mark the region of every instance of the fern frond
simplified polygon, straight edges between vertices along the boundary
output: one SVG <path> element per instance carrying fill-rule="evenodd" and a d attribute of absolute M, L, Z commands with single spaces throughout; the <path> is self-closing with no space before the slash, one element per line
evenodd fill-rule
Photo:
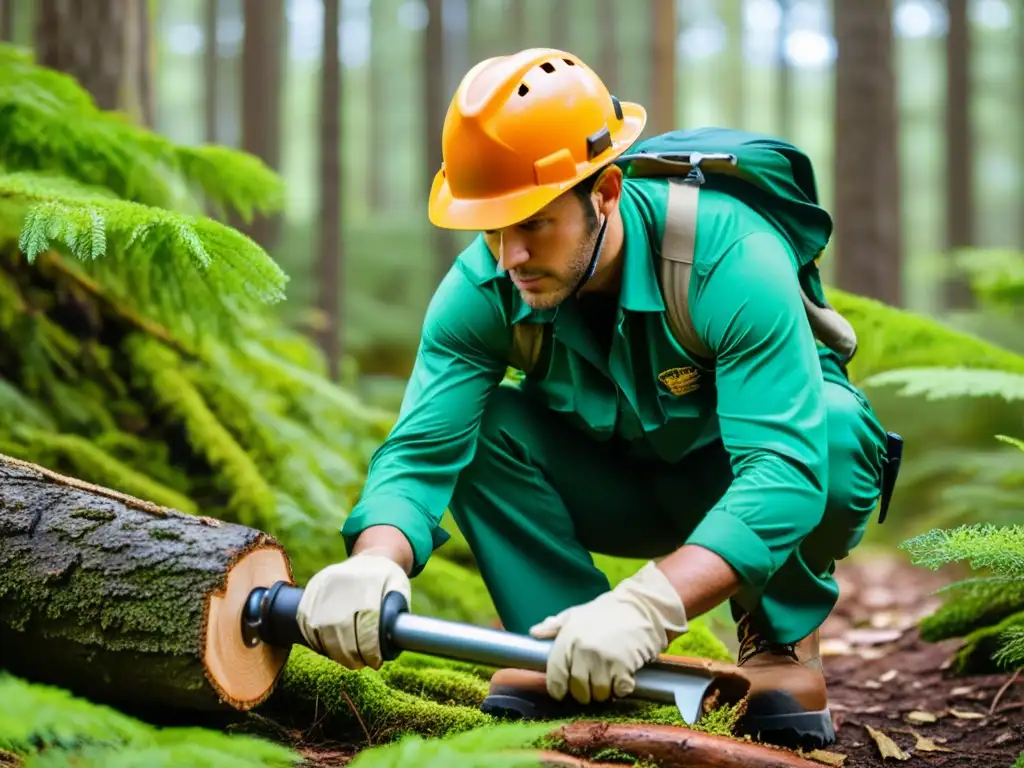
<path fill-rule="evenodd" d="M 227 506 L 236 522 L 266 530 L 273 527 L 275 506 L 274 494 L 252 459 L 212 413 L 203 398 L 180 369 L 181 362 L 172 351 L 150 338 L 136 335 L 125 342 L 125 348 L 137 373 L 139 385 L 151 392 L 158 408 L 165 412 L 176 422 L 181 424 L 196 455 L 202 457 L 218 472 L 217 479 L 231 495 Z"/>
<path fill-rule="evenodd" d="M 1013 626 L 1004 630 L 1000 638 L 1003 644 L 1001 648 L 993 655 L 993 661 L 1011 669 L 1024 667 L 1024 626 Z"/>
<path fill-rule="evenodd" d="M 947 368 L 941 367 L 900 368 L 873 375 L 862 381 L 862 386 L 901 386 L 898 395 L 909 397 L 923 397 L 931 401 L 967 397 L 999 397 L 1007 401 L 1024 401 L 1024 374 L 994 370 L 974 369 L 959 366 Z"/>
<path fill-rule="evenodd" d="M 996 439 L 1016 447 L 1024 453 L 1024 440 L 1018 439 L 1004 435 L 995 435 Z"/>
<path fill-rule="evenodd" d="M 967 561 L 973 569 L 987 568 L 1000 576 L 1017 578 L 1024 577 L 1024 526 L 1017 525 L 1000 527 L 990 524 L 961 525 L 952 530 L 938 529 L 929 531 L 900 544 L 900 548 L 910 552 L 914 564 L 934 569 L 953 562 Z"/>
<path fill-rule="evenodd" d="M 30 426 L 47 430 L 55 429 L 54 421 L 39 404 L 30 399 L 0 376 L 0 431 L 8 430 L 15 426 Z"/>
<path fill-rule="evenodd" d="M 194 337 L 206 319 L 212 318 L 213 325 L 239 311 L 251 310 L 283 299 L 287 278 L 279 266 L 255 243 L 240 232 L 214 221 L 116 199 L 74 183 L 35 173 L 0 174 L 0 197 L 24 205 L 19 247 L 31 261 L 55 244 L 80 261 L 83 271 L 102 284 L 106 294 L 188 337 Z"/>
<path fill-rule="evenodd" d="M 89 185 L 105 187 L 123 199 L 172 210 L 199 210 L 198 202 L 187 193 L 195 188 L 220 207 L 231 206 L 248 218 L 254 208 L 266 214 L 280 209 L 284 202 L 282 178 L 254 157 L 229 148 L 181 147 L 162 136 L 130 123 L 122 114 L 99 110 L 90 95 L 69 75 L 41 67 L 5 46 L 5 54 L 0 57 L 0 164 L 18 171 L 50 171 Z"/>
<path fill-rule="evenodd" d="M 852 323 L 858 335 L 858 350 L 848 369 L 855 384 L 873 375 L 898 368 L 951 367 L 961 366 L 973 369 L 992 369 L 1024 374 L 1024 357 L 970 334 L 954 330 L 927 316 L 891 307 L 879 301 L 831 288 L 826 291 L 830 303 Z"/>

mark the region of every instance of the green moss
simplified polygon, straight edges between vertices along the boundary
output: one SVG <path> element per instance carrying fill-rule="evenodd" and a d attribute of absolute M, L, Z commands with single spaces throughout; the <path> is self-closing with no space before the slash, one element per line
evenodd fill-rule
<path fill-rule="evenodd" d="M 954 660 L 953 669 L 960 674 L 984 674 L 1001 672 L 1024 663 L 1024 659 L 1015 659 L 1016 663 L 1000 661 L 1000 652 L 1005 649 L 1007 641 L 1007 633 L 1013 630 L 1024 629 L 1024 611 L 1020 611 L 1006 618 L 997 624 L 976 630 L 964 637 L 964 644 L 958 651 Z"/>
<path fill-rule="evenodd" d="M 379 672 L 368 669 L 356 671 L 349 670 L 305 648 L 295 647 L 290 656 L 276 691 L 260 710 L 265 714 L 307 727 L 314 722 L 334 739 L 362 742 L 365 738 L 362 728 L 366 728 L 373 742 L 387 741 L 408 733 L 434 737 L 491 724 L 496 721 L 473 706 L 447 705 L 389 686 Z"/>
<path fill-rule="evenodd" d="M 951 590 L 941 607 L 933 614 L 924 618 L 920 623 L 921 638 L 933 642 L 966 635 L 977 629 L 986 627 L 999 622 L 1018 611 L 1024 610 L 1024 581 L 997 579 L 972 585 L 968 583 L 959 589 Z"/>
<path fill-rule="evenodd" d="M 830 303 L 850 321 L 858 335 L 858 351 L 850 366 L 851 379 L 860 381 L 874 374 L 895 369 L 940 366 L 961 366 L 1024 373 L 1024 357 L 970 334 L 954 330 L 929 317 L 888 306 L 880 302 L 832 288 L 826 291 Z"/>
<path fill-rule="evenodd" d="M 26 768 L 55 768 L 59 766 L 85 766 L 92 768 L 188 765 L 215 768 L 247 768 L 296 765 L 301 758 L 291 750 L 265 740 L 197 728 L 157 728 L 127 716 L 109 707 L 92 703 L 56 687 L 34 684 L 6 674 L 0 674 L 0 750 L 22 756 Z"/>
<path fill-rule="evenodd" d="M 380 671 L 382 680 L 393 688 L 443 704 L 479 707 L 488 692 L 489 684 L 476 675 L 449 668 L 439 668 L 404 666 L 400 664 L 391 663 L 384 665 Z"/>
<path fill-rule="evenodd" d="M 69 516 L 73 518 L 88 520 L 94 522 L 105 523 L 110 522 L 116 519 L 116 515 L 112 510 L 92 509 L 75 509 Z"/>

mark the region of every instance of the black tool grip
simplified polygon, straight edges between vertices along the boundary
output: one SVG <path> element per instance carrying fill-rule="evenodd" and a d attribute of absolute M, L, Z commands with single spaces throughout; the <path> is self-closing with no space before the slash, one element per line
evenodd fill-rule
<path fill-rule="evenodd" d="M 394 660 L 400 654 L 402 649 L 396 644 L 394 637 L 394 630 L 398 616 L 410 609 L 403 594 L 395 590 L 386 594 L 382 602 L 380 615 L 379 630 L 379 642 L 382 658 L 386 661 Z"/>
<path fill-rule="evenodd" d="M 255 588 L 249 595 L 243 609 L 242 622 L 243 637 L 247 645 L 254 646 L 261 641 L 273 646 L 286 648 L 295 645 L 310 646 L 297 624 L 297 611 L 304 592 L 302 588 L 278 580 L 269 588 Z M 408 604 L 401 592 L 393 591 L 385 595 L 381 605 L 379 629 L 381 655 L 384 660 L 394 660 L 403 650 L 395 643 L 393 631 L 398 615 L 408 610 Z"/>

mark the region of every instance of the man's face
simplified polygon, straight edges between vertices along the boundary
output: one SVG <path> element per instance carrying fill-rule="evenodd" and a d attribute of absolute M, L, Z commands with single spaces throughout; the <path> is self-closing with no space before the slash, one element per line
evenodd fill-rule
<path fill-rule="evenodd" d="M 599 229 L 584 207 L 593 205 L 590 199 L 585 202 L 570 191 L 557 198 L 536 214 L 506 229 L 485 232 L 485 240 L 493 255 L 500 260 L 500 264 L 509 274 L 525 303 L 533 309 L 549 309 L 557 306 L 571 294 L 587 271 L 596 241 Z"/>

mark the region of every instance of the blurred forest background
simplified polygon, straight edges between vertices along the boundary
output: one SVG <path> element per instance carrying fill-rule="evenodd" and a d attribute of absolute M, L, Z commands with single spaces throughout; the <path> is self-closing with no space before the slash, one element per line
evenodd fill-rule
<path fill-rule="evenodd" d="M 469 236 L 433 229 L 426 218 L 426 195 L 440 160 L 439 135 L 449 100 L 463 73 L 479 59 L 531 46 L 556 46 L 574 51 L 597 70 L 618 97 L 643 103 L 651 114 L 647 135 L 673 128 L 716 124 L 774 134 L 797 144 L 815 161 L 822 200 L 836 218 L 836 238 L 821 266 L 830 285 L 928 316 L 1024 353 L 1020 305 L 994 306 L 972 290 L 972 268 L 997 263 L 1019 270 L 1024 243 L 1024 7 L 1019 0 L 306 0 L 0 0 L 2 38 L 32 48 L 39 62 L 75 75 L 103 108 L 121 108 L 158 133 L 184 146 L 217 143 L 251 152 L 284 177 L 287 199 L 282 213 L 248 223 L 223 217 L 262 245 L 290 276 L 282 318 L 317 341 L 326 356 L 330 374 L 375 404 L 396 408 L 415 354 L 421 319 L 434 287 Z M 975 488 L 955 487 L 940 504 L 936 494 L 954 478 L 984 470 L 980 492 L 996 506 L 1020 492 L 1003 480 L 1006 470 L 1019 482 L 1019 459 L 992 434 L 1024 435 L 1021 401 L 1006 394 L 935 403 L 876 388 L 869 393 L 889 428 L 906 435 L 908 464 L 895 504 L 951 508 L 947 522 L 966 512 L 984 518 Z"/>

